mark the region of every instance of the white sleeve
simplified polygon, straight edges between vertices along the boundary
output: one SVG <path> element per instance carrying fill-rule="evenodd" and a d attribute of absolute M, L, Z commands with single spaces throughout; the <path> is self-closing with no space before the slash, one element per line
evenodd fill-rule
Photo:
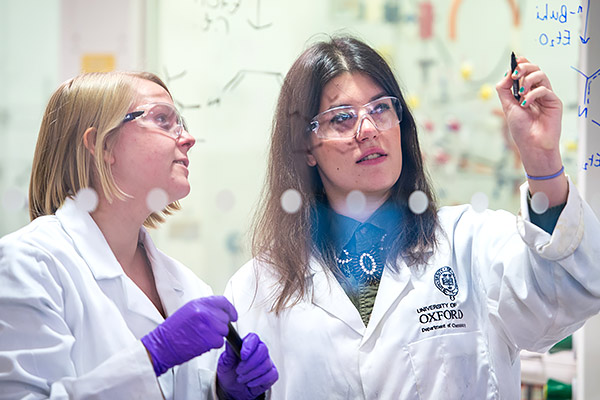
<path fill-rule="evenodd" d="M 521 187 L 521 212 L 517 219 L 517 235 L 512 235 L 502 242 L 497 241 L 489 247 L 479 246 L 476 258 L 489 262 L 488 268 L 481 268 L 488 298 L 491 322 L 506 336 L 506 340 L 518 348 L 542 352 L 583 325 L 586 319 L 600 311 L 600 263 L 600 247 L 597 242 L 600 235 L 600 223 L 589 206 L 582 199 L 573 183 L 569 180 L 569 193 L 567 202 L 551 235 L 529 221 L 527 201 L 527 184 Z M 500 229 L 499 224 L 492 229 Z"/>
<path fill-rule="evenodd" d="M 141 342 L 137 342 L 135 346 L 126 349 L 108 359 L 93 370 L 83 375 L 76 377 L 66 377 L 52 383 L 50 399 L 86 399 L 90 398 L 112 400 L 125 396 L 132 399 L 136 398 L 143 399 L 163 399 L 160 389 L 145 348 Z"/>
<path fill-rule="evenodd" d="M 64 301 L 64 293 L 69 287 L 62 283 L 71 278 L 56 266 L 57 260 L 37 247 L 13 241 L 0 241 L 0 286 L 2 290 L 0 297 L 0 399 L 79 399 L 88 398 L 114 400 L 118 398 L 163 399 L 160 389 L 145 349 L 140 341 L 134 342 L 128 347 L 110 357 L 91 370 L 84 373 L 78 370 L 70 352 L 76 339 L 69 327 L 69 306 Z M 95 350 L 90 346 L 90 353 Z"/>

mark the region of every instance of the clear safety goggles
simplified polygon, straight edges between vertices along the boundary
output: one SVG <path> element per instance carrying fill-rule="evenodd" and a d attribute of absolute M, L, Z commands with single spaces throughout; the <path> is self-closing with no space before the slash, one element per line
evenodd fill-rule
<path fill-rule="evenodd" d="M 384 96 L 368 103 L 360 107 L 346 106 L 334 107 L 316 115 L 309 124 L 309 130 L 315 133 L 319 138 L 326 139 L 341 139 L 354 138 L 359 132 L 363 121 L 366 117 L 380 132 L 391 128 L 396 125 L 401 121 L 402 109 L 398 98 L 391 96 Z"/>
<path fill-rule="evenodd" d="M 178 139 L 187 128 L 184 120 L 180 113 L 173 105 L 166 103 L 149 103 L 151 104 L 142 105 L 136 108 L 136 110 L 129 113 L 124 117 L 123 122 L 124 123 L 136 120 L 139 126 L 151 128 L 157 128 L 165 132 L 174 139 Z"/>

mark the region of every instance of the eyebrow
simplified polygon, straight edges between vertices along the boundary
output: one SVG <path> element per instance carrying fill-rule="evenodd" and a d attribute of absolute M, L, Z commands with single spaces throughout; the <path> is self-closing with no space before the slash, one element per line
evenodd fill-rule
<path fill-rule="evenodd" d="M 383 91 L 379 93 L 370 98 L 366 104 L 367 104 L 373 101 L 382 97 L 389 96 L 386 92 Z M 324 110 L 325 111 L 336 108 L 341 107 L 352 107 L 354 106 L 348 103 L 343 103 L 345 104 L 331 105 Z"/>

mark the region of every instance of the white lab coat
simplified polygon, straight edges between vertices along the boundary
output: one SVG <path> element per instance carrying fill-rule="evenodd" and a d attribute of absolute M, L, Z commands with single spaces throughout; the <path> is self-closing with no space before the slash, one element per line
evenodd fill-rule
<path fill-rule="evenodd" d="M 68 199 L 55 215 L 40 217 L 18 231 L 0 239 L 0 399 L 145 399 L 203 399 L 213 397 L 218 350 L 214 350 L 168 371 L 157 380 L 144 346 L 139 339 L 164 320 L 148 298 L 124 273 L 98 227 L 88 213 L 77 208 L 74 200 Z M 211 289 L 184 266 L 156 249 L 147 231 L 143 227 L 140 233 L 152 267 L 158 292 L 168 316 L 191 299 L 213 294 Z"/>
<path fill-rule="evenodd" d="M 272 399 L 448 399 L 520 399 L 520 349 L 543 351 L 581 326 L 586 318 L 600 311 L 600 245 L 600 223 L 587 204 L 582 201 L 574 185 L 570 182 L 570 194 L 552 236 L 529 222 L 526 194 L 527 186 L 522 187 L 521 214 L 518 218 L 504 211 L 475 212 L 470 206 L 445 207 L 438 211 L 442 229 L 439 249 L 428 264 L 410 268 L 402 265 L 397 273 L 385 268 L 368 326 L 364 325 L 358 312 L 341 287 L 324 266 L 312 260 L 312 295 L 277 316 L 268 310 L 273 303 L 272 292 L 277 286 L 275 275 L 265 266 L 251 260 L 233 276 L 226 288 L 226 294 L 239 312 L 238 329 L 242 335 L 255 331 L 267 345 L 281 377 L 272 388 Z"/>

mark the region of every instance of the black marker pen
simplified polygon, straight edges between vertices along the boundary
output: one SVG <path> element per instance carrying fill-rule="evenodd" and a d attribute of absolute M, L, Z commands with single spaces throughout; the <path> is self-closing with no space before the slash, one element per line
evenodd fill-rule
<path fill-rule="evenodd" d="M 519 88 L 519 83 L 518 78 L 517 80 L 513 80 L 513 94 L 515 98 L 519 101 L 520 101 Z M 511 56 L 511 74 L 513 74 L 516 69 L 518 64 L 517 63 L 515 54 L 512 51 Z"/>
<path fill-rule="evenodd" d="M 243 341 L 236 330 L 233 325 L 229 321 L 228 326 L 229 330 L 226 339 L 229 343 L 233 349 L 239 359 L 241 360 L 240 354 L 242 346 Z M 264 400 L 267 398 L 264 392 L 255 399 L 260 400 Z M 220 391 L 220 387 L 216 390 Z M 222 397 L 226 397 L 224 394 Z"/>
<path fill-rule="evenodd" d="M 239 359 L 241 359 L 240 354 L 242 346 L 242 340 L 241 338 L 231 323 L 230 321 L 228 324 L 229 331 L 226 337 L 226 339 L 230 344 Z"/>

